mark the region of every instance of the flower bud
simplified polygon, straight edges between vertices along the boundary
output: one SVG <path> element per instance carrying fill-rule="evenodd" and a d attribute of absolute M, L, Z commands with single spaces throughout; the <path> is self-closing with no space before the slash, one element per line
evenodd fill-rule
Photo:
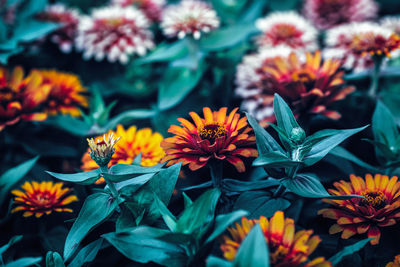
<path fill-rule="evenodd" d="M 90 155 L 93 160 L 101 167 L 107 166 L 112 157 L 114 153 L 115 149 L 113 148 L 114 146 L 120 138 L 119 136 L 116 140 L 112 133 L 107 136 L 104 133 L 102 140 L 99 138 L 95 140 L 93 138 L 89 139 L 87 139 L 90 149 Z"/>
<path fill-rule="evenodd" d="M 306 137 L 305 131 L 301 128 L 300 127 L 296 127 L 292 129 L 290 135 L 290 140 L 297 144 L 302 143 Z"/>

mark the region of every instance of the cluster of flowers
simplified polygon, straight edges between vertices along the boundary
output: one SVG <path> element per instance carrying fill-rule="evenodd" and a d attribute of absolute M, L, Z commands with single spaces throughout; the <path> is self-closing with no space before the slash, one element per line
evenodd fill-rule
<path fill-rule="evenodd" d="M 43 21 L 54 22 L 62 24 L 61 28 L 49 35 L 50 40 L 59 45 L 61 51 L 68 53 L 72 51 L 73 47 L 82 52 L 84 59 L 94 59 L 98 61 L 106 60 L 126 64 L 132 55 L 142 56 L 154 47 L 153 34 L 150 28 L 153 23 L 160 23 L 165 36 L 183 38 L 188 35 L 192 35 L 194 39 L 199 39 L 202 33 L 207 33 L 219 26 L 219 20 L 215 11 L 206 3 L 195 0 L 184 0 L 176 5 L 165 6 L 165 0 L 112 0 L 108 6 L 93 9 L 89 15 L 80 14 L 77 10 L 67 7 L 62 4 L 54 4 L 47 7 L 45 11 L 38 15 L 38 19 Z"/>
<path fill-rule="evenodd" d="M 372 66 L 374 57 L 390 57 L 391 53 L 400 48 L 400 19 L 393 17 L 384 18 L 380 23 L 365 21 L 376 17 L 377 5 L 373 0 L 307 0 L 304 4 L 304 17 L 292 11 L 288 12 L 276 12 L 256 21 L 256 25 L 262 34 L 255 40 L 259 51 L 244 57 L 242 63 L 238 65 L 236 77 L 236 95 L 243 99 L 242 108 L 250 113 L 261 121 L 273 121 L 272 106 L 274 92 L 280 94 L 289 104 L 296 115 L 308 113 L 318 113 L 334 119 L 341 118 L 339 113 L 326 109 L 331 103 L 344 98 L 355 89 L 344 84 L 342 68 L 360 71 Z M 318 29 L 326 31 L 325 44 L 322 52 L 318 51 Z"/>
<path fill-rule="evenodd" d="M 48 115 L 64 114 L 68 114 L 72 116 L 80 116 L 80 112 L 79 107 L 88 107 L 88 100 L 86 94 L 87 90 L 82 85 L 78 77 L 72 74 L 53 70 L 40 70 L 34 69 L 25 77 L 24 70 L 20 67 L 15 67 L 11 74 L 5 67 L 0 67 L 0 131 L 5 127 L 16 123 L 21 120 L 32 121 L 42 121 L 46 119 Z"/>

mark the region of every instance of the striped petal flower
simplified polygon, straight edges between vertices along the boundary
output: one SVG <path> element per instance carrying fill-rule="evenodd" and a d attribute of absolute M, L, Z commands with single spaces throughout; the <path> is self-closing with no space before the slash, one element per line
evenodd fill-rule
<path fill-rule="evenodd" d="M 201 118 L 196 112 L 189 112 L 194 124 L 183 118 L 178 119 L 182 127 L 172 125 L 168 131 L 176 136 L 164 139 L 161 144 L 167 155 L 164 157 L 163 162 L 168 161 L 167 165 L 171 165 L 180 162 L 184 165 L 188 164 L 190 169 L 194 171 L 199 169 L 206 165 L 211 160 L 220 160 L 227 161 L 236 167 L 237 171 L 241 172 L 245 172 L 245 165 L 240 157 L 256 157 L 258 154 L 256 149 L 252 147 L 255 143 L 255 136 L 250 133 L 251 129 L 248 125 L 246 117 L 240 118 L 240 115 L 236 113 L 238 109 L 235 109 L 227 116 L 227 108 L 222 108 L 218 111 L 212 112 L 209 107 L 203 108 L 204 118 Z"/>
<path fill-rule="evenodd" d="M 12 213 L 20 211 L 24 211 L 23 216 L 28 217 L 35 215 L 36 218 L 40 218 L 44 214 L 49 215 L 52 211 L 61 212 L 72 212 L 73 210 L 64 206 L 79 199 L 75 195 L 71 195 L 72 189 L 68 188 L 63 188 L 63 182 L 55 183 L 51 181 L 44 181 L 40 183 L 34 181 L 32 182 L 26 182 L 21 186 L 22 190 L 12 190 L 11 193 L 15 195 L 14 202 L 15 208 L 11 211 Z"/>
<path fill-rule="evenodd" d="M 295 227 L 294 220 L 290 218 L 285 218 L 283 211 L 277 211 L 269 220 L 265 217 L 261 216 L 258 220 L 250 220 L 242 217 L 241 224 L 235 222 L 235 227 L 228 228 L 229 235 L 223 236 L 223 241 L 221 245 L 221 249 L 226 259 L 230 261 L 234 260 L 242 242 L 250 232 L 254 225 L 259 224 L 262 230 L 269 249 L 270 261 L 271 266 L 276 267 L 294 267 L 298 266 L 331 267 L 331 263 L 320 257 L 309 262 L 309 257 L 317 247 L 321 240 L 317 235 L 312 236 L 313 230 L 302 230 L 295 232 Z"/>
<path fill-rule="evenodd" d="M 362 234 L 367 233 L 369 238 L 374 238 L 369 242 L 374 245 L 379 244 L 380 234 L 380 228 L 396 224 L 400 219 L 400 183 L 396 176 L 390 178 L 386 175 L 376 174 L 374 177 L 368 173 L 364 179 L 354 175 L 350 175 L 350 182 L 342 181 L 334 183 L 335 188 L 328 191 L 333 195 L 355 194 L 363 196 L 366 198 L 354 198 L 347 200 L 340 200 L 324 199 L 323 201 L 333 205 L 334 207 L 320 210 L 318 213 L 327 218 L 337 220 L 336 224 L 332 225 L 329 231 L 332 234 L 342 232 L 341 237 L 345 239 L 349 238 L 356 234 Z"/>

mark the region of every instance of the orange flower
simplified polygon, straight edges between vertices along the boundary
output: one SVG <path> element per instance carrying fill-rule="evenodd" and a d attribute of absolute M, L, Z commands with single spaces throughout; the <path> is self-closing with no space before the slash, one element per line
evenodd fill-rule
<path fill-rule="evenodd" d="M 293 219 L 288 218 L 284 218 L 284 213 L 278 210 L 269 220 L 265 217 L 261 216 L 258 220 L 250 220 L 242 217 L 241 224 L 235 223 L 236 227 L 228 228 L 230 236 L 223 236 L 223 242 L 221 246 L 225 258 L 230 261 L 233 261 L 240 246 L 255 224 L 259 224 L 264 234 L 269 250 L 271 267 L 290 267 L 303 266 L 302 264 L 308 261 L 308 257 L 312 254 L 322 239 L 317 236 L 312 236 L 313 230 L 302 230 L 295 233 L 295 227 Z M 326 261 L 323 257 L 319 257 L 305 264 L 306 267 L 327 267 L 332 266 L 330 262 Z"/>
<path fill-rule="evenodd" d="M 347 200 L 340 200 L 324 199 L 323 201 L 336 206 L 335 208 L 329 208 L 320 210 L 317 214 L 322 214 L 324 217 L 337 220 L 337 224 L 335 224 L 329 229 L 330 234 L 342 232 L 341 238 L 346 239 L 356 234 L 362 234 L 368 232 L 368 237 L 374 239 L 369 242 L 374 245 L 378 244 L 381 234 L 379 228 L 396 224 L 400 217 L 400 182 L 398 182 L 398 177 L 395 176 L 389 179 L 389 176 L 377 174 L 373 177 L 368 173 L 364 179 L 350 174 L 350 182 L 342 181 L 333 183 L 336 189 L 330 189 L 329 192 L 334 195 L 358 194 L 366 198 L 355 198 Z"/>
<path fill-rule="evenodd" d="M 274 94 L 277 93 L 288 103 L 296 116 L 308 113 L 316 113 L 324 115 L 333 119 L 337 119 L 341 117 L 339 113 L 326 109 L 332 103 L 345 98 L 348 94 L 354 91 L 354 87 L 344 85 L 343 72 L 338 70 L 341 66 L 341 60 L 329 59 L 322 62 L 321 57 L 321 53 L 318 51 L 314 53 L 307 52 L 305 62 L 297 54 L 292 52 L 288 57 L 281 57 L 267 58 L 258 66 L 254 70 L 254 77 L 247 82 L 238 81 L 241 85 L 237 90 L 237 94 L 244 98 L 243 106 L 247 109 L 259 119 L 270 121 L 275 119 L 273 113 L 272 115 Z M 263 114 L 260 119 L 256 114 Z"/>
<path fill-rule="evenodd" d="M 17 190 L 12 190 L 11 193 L 16 196 L 14 202 L 17 206 L 11 211 L 12 213 L 23 210 L 24 211 L 23 216 L 28 217 L 34 215 L 38 218 L 44 214 L 49 215 L 52 211 L 61 212 L 72 212 L 73 209 L 62 207 L 70 203 L 78 200 L 75 195 L 67 195 L 73 190 L 69 188 L 63 188 L 63 183 L 61 182 L 53 184 L 51 181 L 38 183 L 34 181 L 32 183 L 26 182 L 20 187 L 25 191 Z"/>
<path fill-rule="evenodd" d="M 355 54 L 363 56 L 368 55 L 381 55 L 389 57 L 391 56 L 391 52 L 396 50 L 400 48 L 400 36 L 394 33 L 388 36 L 380 35 L 373 32 L 367 32 L 363 33 L 355 34 L 349 45 L 349 49 Z"/>
<path fill-rule="evenodd" d="M 49 114 L 53 115 L 61 113 L 62 114 L 68 114 L 72 116 L 80 116 L 80 112 L 79 107 L 88 107 L 88 101 L 87 96 L 83 95 L 88 92 L 82 85 L 78 77 L 75 75 L 69 73 L 61 72 L 54 70 L 42 70 L 38 72 L 43 76 L 43 83 L 49 85 L 51 89 L 47 102 L 47 110 Z"/>
<path fill-rule="evenodd" d="M 209 160 L 213 159 L 218 160 L 225 160 L 234 165 L 239 172 L 245 172 L 245 167 L 243 162 L 238 156 L 249 157 L 256 157 L 258 154 L 256 149 L 251 147 L 255 142 L 255 136 L 250 133 L 251 129 L 248 125 L 246 117 L 240 118 L 240 115 L 236 113 L 238 109 L 236 108 L 227 116 L 227 108 L 222 108 L 218 111 L 213 112 L 207 107 L 203 108 L 204 119 L 200 118 L 197 113 L 191 111 L 190 115 L 194 121 L 194 125 L 186 119 L 180 118 L 177 120 L 181 123 L 182 127 L 172 125 L 167 131 L 176 135 L 174 137 L 166 138 L 161 144 L 167 155 L 164 157 L 163 162 L 168 161 L 167 165 L 171 165 L 181 161 L 185 165 L 189 164 L 189 168 L 193 171 L 205 166 Z"/>
<path fill-rule="evenodd" d="M 110 134 L 112 133 L 121 138 L 115 145 L 115 151 L 109 163 L 109 167 L 116 164 L 131 164 L 137 156 L 141 153 L 141 166 L 153 166 L 159 163 L 165 154 L 164 150 L 161 148 L 160 144 L 163 139 L 160 133 L 154 132 L 148 128 L 137 130 L 136 126 L 132 126 L 126 130 L 124 129 L 122 125 L 118 125 L 115 132 L 111 130 L 107 133 Z M 88 153 L 85 153 L 82 158 L 82 163 L 81 170 L 88 171 L 93 170 L 98 167 L 95 161 L 90 157 L 88 149 Z M 104 179 L 100 178 L 96 183 L 100 183 L 104 182 Z M 104 140 L 102 136 L 99 136 L 94 139 Z"/>
<path fill-rule="evenodd" d="M 0 132 L 5 126 L 15 124 L 20 120 L 33 121 L 42 121 L 47 118 L 47 114 L 38 110 L 38 108 L 47 98 L 50 91 L 50 87 L 42 83 L 43 80 L 38 71 L 32 71 L 28 77 L 24 78 L 24 70 L 20 67 L 14 68 L 13 72 L 9 73 L 7 69 L 0 67 Z"/>
<path fill-rule="evenodd" d="M 400 254 L 396 256 L 395 257 L 395 258 L 393 262 L 389 262 L 386 266 L 387 267 L 400 267 Z"/>

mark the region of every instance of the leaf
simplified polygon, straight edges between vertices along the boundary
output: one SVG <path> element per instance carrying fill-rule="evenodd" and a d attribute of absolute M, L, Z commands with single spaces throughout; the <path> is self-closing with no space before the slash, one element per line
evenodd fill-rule
<path fill-rule="evenodd" d="M 199 44 L 201 48 L 206 50 L 213 51 L 229 48 L 236 45 L 241 42 L 245 41 L 248 37 L 250 35 L 258 32 L 253 22 L 248 24 L 241 24 L 235 25 L 212 32 L 212 33 L 201 38 Z"/>
<path fill-rule="evenodd" d="M 55 173 L 55 172 L 46 171 L 48 174 L 60 180 L 86 185 L 92 184 L 97 180 L 99 179 L 101 173 L 100 169 L 90 171 L 70 174 Z"/>
<path fill-rule="evenodd" d="M 181 188 L 178 189 L 182 191 L 187 191 L 197 189 L 201 189 L 206 188 L 214 186 L 213 185 L 212 181 L 206 181 L 208 182 L 204 182 L 204 183 L 192 186 L 185 187 Z"/>
<path fill-rule="evenodd" d="M 148 55 L 134 62 L 136 64 L 141 64 L 153 62 L 158 62 L 171 61 L 178 58 L 181 58 L 188 54 L 188 48 L 185 43 L 184 40 L 180 40 L 172 43 L 163 43 L 157 46 L 158 47 L 154 50 Z"/>
<path fill-rule="evenodd" d="M 166 169 L 163 169 L 159 172 L 151 179 L 147 185 L 151 191 L 155 193 L 160 200 L 166 205 L 168 205 L 172 195 L 181 169 L 182 163 L 178 163 L 171 166 Z"/>
<path fill-rule="evenodd" d="M 335 130 L 329 129 L 320 131 L 309 137 L 307 141 L 313 138 L 319 138 L 320 136 L 324 136 L 324 139 L 316 143 L 311 149 L 305 156 L 303 160 L 307 167 L 308 166 L 312 165 L 320 160 L 334 148 L 346 139 L 351 136 L 363 130 L 369 126 L 365 126 L 360 128 L 341 130 Z"/>
<path fill-rule="evenodd" d="M 153 176 L 154 178 L 155 173 L 148 173 L 150 174 L 145 174 L 137 176 L 128 180 L 123 181 L 121 182 L 115 183 L 115 186 L 118 191 L 121 191 L 122 194 L 127 195 L 131 195 L 135 192 L 142 186 L 148 182 Z"/>
<path fill-rule="evenodd" d="M 226 228 L 236 221 L 243 217 L 248 215 L 248 212 L 244 210 L 237 210 L 230 213 L 226 214 L 219 215 L 216 217 L 213 230 L 209 237 L 207 238 L 206 243 L 213 241 L 216 238 L 226 230 Z"/>
<path fill-rule="evenodd" d="M 84 265 L 86 263 L 93 261 L 95 258 L 103 243 L 103 239 L 101 238 L 97 240 L 90 243 L 86 246 L 82 248 L 68 266 L 69 267 L 80 267 Z"/>
<path fill-rule="evenodd" d="M 372 171 L 376 172 L 379 170 L 373 166 L 361 160 L 351 153 L 342 147 L 338 146 L 337 146 L 329 152 L 331 154 L 337 157 L 343 158 L 356 164 L 359 166 Z"/>
<path fill-rule="evenodd" d="M 147 109 L 132 109 L 134 110 L 130 110 L 119 113 L 118 115 L 109 120 L 109 121 L 104 127 L 105 130 L 111 129 L 115 128 L 118 124 L 124 124 L 136 119 L 146 119 L 154 117 L 157 113 L 155 110 Z"/>
<path fill-rule="evenodd" d="M 369 238 L 362 240 L 351 245 L 347 246 L 342 250 L 333 256 L 327 261 L 330 261 L 331 262 L 333 266 L 337 265 L 343 258 L 349 255 L 351 255 L 362 249 L 372 238 Z"/>
<path fill-rule="evenodd" d="M 129 232 L 121 234 L 113 233 L 104 234 L 103 237 L 117 249 L 121 253 L 128 258 L 139 263 L 145 263 L 154 262 L 166 266 L 186 266 L 187 257 L 184 249 L 178 245 L 161 240 L 156 237 L 160 237 L 160 230 L 155 228 L 147 227 L 142 231 L 142 227 L 140 227 Z"/>
<path fill-rule="evenodd" d="M 117 206 L 117 202 L 112 200 L 111 195 L 104 193 L 96 193 L 87 197 L 78 216 L 73 225 L 67 236 L 65 244 L 64 253 L 64 259 L 67 260 L 71 257 L 77 248 L 79 244 L 88 233 L 90 231 L 100 224 L 109 217 Z"/>
<path fill-rule="evenodd" d="M 114 165 L 110 168 L 108 173 L 102 173 L 102 175 L 112 182 L 120 182 L 128 180 L 136 177 L 140 175 L 145 174 L 155 173 L 161 170 L 164 164 L 158 164 L 151 167 L 146 167 L 134 165 L 122 164 L 118 164 Z"/>
<path fill-rule="evenodd" d="M 266 168 L 277 167 L 285 168 L 286 167 L 294 167 L 299 165 L 303 165 L 301 161 L 295 161 L 291 160 L 288 156 L 282 153 L 277 151 L 272 151 L 274 152 L 269 152 L 265 154 L 262 154 L 253 161 L 252 165 L 257 167 L 261 166 Z"/>
<path fill-rule="evenodd" d="M 0 248 L 0 260 L 2 255 L 6 250 L 7 250 L 14 244 L 20 241 L 23 237 L 22 235 L 16 235 L 11 238 L 7 244 L 1 247 Z"/>
<path fill-rule="evenodd" d="M 17 40 L 21 42 L 30 42 L 35 40 L 55 30 L 60 27 L 61 24 L 47 22 L 37 21 L 39 20 L 30 19 L 21 24 L 15 28 L 14 33 L 13 39 Z"/>
<path fill-rule="evenodd" d="M 301 128 L 297 122 L 291 110 L 287 104 L 279 95 L 275 93 L 274 96 L 273 106 L 274 108 L 274 113 L 277 121 L 278 127 L 282 128 L 285 132 L 287 137 L 290 137 L 293 129 L 296 128 Z"/>
<path fill-rule="evenodd" d="M 240 246 L 238 250 L 234 261 L 232 266 L 239 267 L 270 267 L 269 258 L 269 252 L 265 238 L 263 233 L 258 223 L 251 230 L 250 232 L 243 241 Z"/>
<path fill-rule="evenodd" d="M 253 181 L 243 181 L 232 179 L 224 179 L 222 180 L 222 184 L 223 188 L 227 191 L 234 192 L 240 192 L 253 190 L 258 189 L 270 188 L 269 187 L 280 185 L 279 184 L 278 180 L 273 179 L 271 178 L 272 179 Z"/>
<path fill-rule="evenodd" d="M 209 256 L 206 261 L 206 267 L 231 267 L 233 266 L 231 262 L 224 259 L 219 258 L 214 256 Z"/>
<path fill-rule="evenodd" d="M 0 176 L 0 206 L 4 201 L 4 200 L 11 188 L 29 172 L 35 164 L 39 158 L 39 156 L 37 156 L 19 165 L 8 170 Z"/>
<path fill-rule="evenodd" d="M 251 127 L 252 127 L 256 137 L 257 147 L 258 151 L 260 155 L 266 154 L 270 152 L 277 151 L 284 153 L 284 150 L 268 132 L 260 126 L 254 117 L 247 113 L 246 112 L 247 119 Z"/>
<path fill-rule="evenodd" d="M 372 128 L 374 136 L 375 141 L 382 143 L 387 144 L 388 147 L 395 147 L 396 142 L 399 135 L 399 132 L 393 116 L 387 107 L 382 103 L 379 100 L 377 104 L 372 119 Z"/>
<path fill-rule="evenodd" d="M 155 195 L 155 198 L 154 198 L 159 210 L 162 217 L 164 221 L 167 226 L 171 231 L 171 232 L 175 232 L 176 229 L 177 221 L 175 217 L 168 209 L 164 203 Z"/>
<path fill-rule="evenodd" d="M 178 104 L 193 90 L 200 80 L 206 68 L 206 64 L 200 64 L 195 70 L 185 67 L 172 67 L 168 68 L 160 84 L 158 99 L 158 108 L 161 110 L 166 110 L 172 108 Z"/>
<path fill-rule="evenodd" d="M 62 258 L 58 252 L 49 251 L 46 255 L 46 267 L 65 267 L 65 265 Z"/>
<path fill-rule="evenodd" d="M 35 265 L 42 261 L 42 257 L 24 257 L 11 262 L 4 265 L 4 267 L 22 267 Z"/>
<path fill-rule="evenodd" d="M 77 136 L 86 136 L 90 134 L 91 126 L 86 123 L 86 122 L 81 120 L 74 117 L 63 115 L 60 115 L 56 116 L 52 116 L 45 121 L 44 123 L 48 124 L 61 129 L 70 133 Z"/>
<path fill-rule="evenodd" d="M 291 179 L 283 179 L 282 182 L 283 185 L 292 192 L 298 195 L 303 197 L 314 198 L 321 198 L 344 199 L 348 199 L 356 197 L 361 197 L 357 195 L 343 195 L 339 196 L 335 195 L 330 195 L 326 190 L 319 180 L 315 177 L 309 174 L 300 174 L 295 177 Z"/>

